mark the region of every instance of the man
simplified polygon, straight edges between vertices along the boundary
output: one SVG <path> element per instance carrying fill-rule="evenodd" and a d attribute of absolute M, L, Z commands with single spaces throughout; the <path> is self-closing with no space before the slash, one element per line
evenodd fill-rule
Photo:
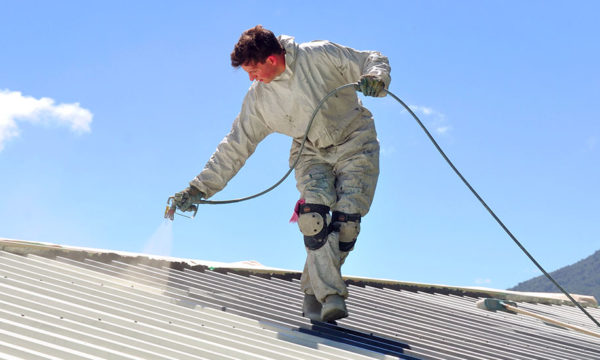
<path fill-rule="evenodd" d="M 232 66 L 242 68 L 253 82 L 243 102 L 241 112 L 235 120 L 230 132 L 221 142 L 201 173 L 191 181 L 189 187 L 175 195 L 175 205 L 183 211 L 189 211 L 193 205 L 223 189 L 229 180 L 239 171 L 260 141 L 273 132 L 282 133 L 293 138 L 290 156 L 290 166 L 296 158 L 310 118 L 319 101 L 332 90 L 345 84 L 358 82 L 358 90 L 369 96 L 385 96 L 383 89 L 388 87 L 391 80 L 388 59 L 375 51 L 359 51 L 326 41 L 319 41 L 297 44 L 292 37 L 283 35 L 276 38 L 272 32 L 259 25 L 242 34 L 231 55 Z M 313 123 L 299 161 L 295 168 L 295 175 L 301 199 L 295 208 L 299 227 L 304 237 L 307 257 L 301 280 L 301 288 L 304 293 L 303 315 L 313 320 L 329 322 L 348 316 L 345 300 L 349 294 L 341 275 L 341 267 L 348 254 L 354 247 L 360 228 L 361 217 L 366 215 L 372 202 L 379 172 L 379 146 L 371 112 L 363 107 L 353 88 L 344 88 L 325 102 Z"/>

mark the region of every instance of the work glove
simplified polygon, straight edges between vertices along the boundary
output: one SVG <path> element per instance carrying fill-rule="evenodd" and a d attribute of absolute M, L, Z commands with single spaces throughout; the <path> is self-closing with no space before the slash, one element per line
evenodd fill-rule
<path fill-rule="evenodd" d="M 377 97 L 385 87 L 385 83 L 377 76 L 373 75 L 362 75 L 360 78 L 357 86 L 357 90 L 361 91 L 365 96 L 370 96 Z"/>
<path fill-rule="evenodd" d="M 200 203 L 201 199 L 206 196 L 196 188 L 191 186 L 184 190 L 175 194 L 174 197 L 174 203 L 176 207 L 185 212 L 188 211 L 193 211 L 192 205 Z"/>

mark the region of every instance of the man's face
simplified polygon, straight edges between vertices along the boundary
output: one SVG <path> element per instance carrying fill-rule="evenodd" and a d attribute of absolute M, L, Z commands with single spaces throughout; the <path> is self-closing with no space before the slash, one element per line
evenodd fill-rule
<path fill-rule="evenodd" d="M 277 66 L 273 58 L 269 56 L 264 63 L 250 63 L 240 66 L 248 73 L 250 81 L 257 80 L 268 84 L 276 77 L 279 75 Z"/>

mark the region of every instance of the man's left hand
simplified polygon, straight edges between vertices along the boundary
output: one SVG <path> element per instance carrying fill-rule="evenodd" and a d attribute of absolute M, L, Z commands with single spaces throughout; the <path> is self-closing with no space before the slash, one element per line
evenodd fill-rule
<path fill-rule="evenodd" d="M 385 83 L 378 77 L 374 75 L 362 75 L 359 80 L 358 85 L 358 90 L 362 92 L 365 96 L 369 96 L 378 97 L 383 89 L 385 88 Z"/>

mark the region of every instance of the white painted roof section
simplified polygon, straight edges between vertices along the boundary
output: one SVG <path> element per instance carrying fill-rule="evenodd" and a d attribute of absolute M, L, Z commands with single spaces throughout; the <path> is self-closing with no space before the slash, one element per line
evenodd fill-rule
<path fill-rule="evenodd" d="M 7 247 L 13 246 L 23 248 L 28 248 L 32 250 L 38 248 L 45 252 L 49 249 L 60 249 L 66 251 L 79 251 L 91 254 L 104 254 L 109 253 L 130 258 L 141 257 L 153 260 L 158 260 L 172 262 L 182 262 L 192 266 L 200 265 L 217 268 L 228 268 L 249 269 L 262 270 L 285 271 L 290 272 L 294 270 L 288 270 L 263 266 L 260 262 L 253 260 L 248 260 L 228 263 L 205 260 L 182 258 L 141 253 L 123 251 L 92 248 L 86 247 L 68 246 L 45 242 L 38 242 L 4 238 L 0 238 L 0 245 Z"/>
<path fill-rule="evenodd" d="M 364 279 L 364 286 L 352 285 L 361 281 L 350 281 L 348 306 L 351 316 L 334 325 L 310 322 L 299 314 L 302 300 L 298 278 L 276 278 L 283 273 L 248 272 L 246 268 L 226 271 L 219 269 L 181 267 L 181 261 L 159 264 L 153 259 L 139 255 L 109 259 L 101 257 L 112 252 L 75 251 L 71 248 L 0 240 L 0 359 L 359 359 L 600 359 L 600 339 L 547 324 L 528 316 L 483 310 L 476 307 L 477 296 L 456 295 L 456 288 L 400 283 Z M 594 331 L 599 331 L 576 307 L 562 305 L 518 302 L 520 308 Z M 587 308 L 594 317 L 600 318 L 599 308 Z"/>

